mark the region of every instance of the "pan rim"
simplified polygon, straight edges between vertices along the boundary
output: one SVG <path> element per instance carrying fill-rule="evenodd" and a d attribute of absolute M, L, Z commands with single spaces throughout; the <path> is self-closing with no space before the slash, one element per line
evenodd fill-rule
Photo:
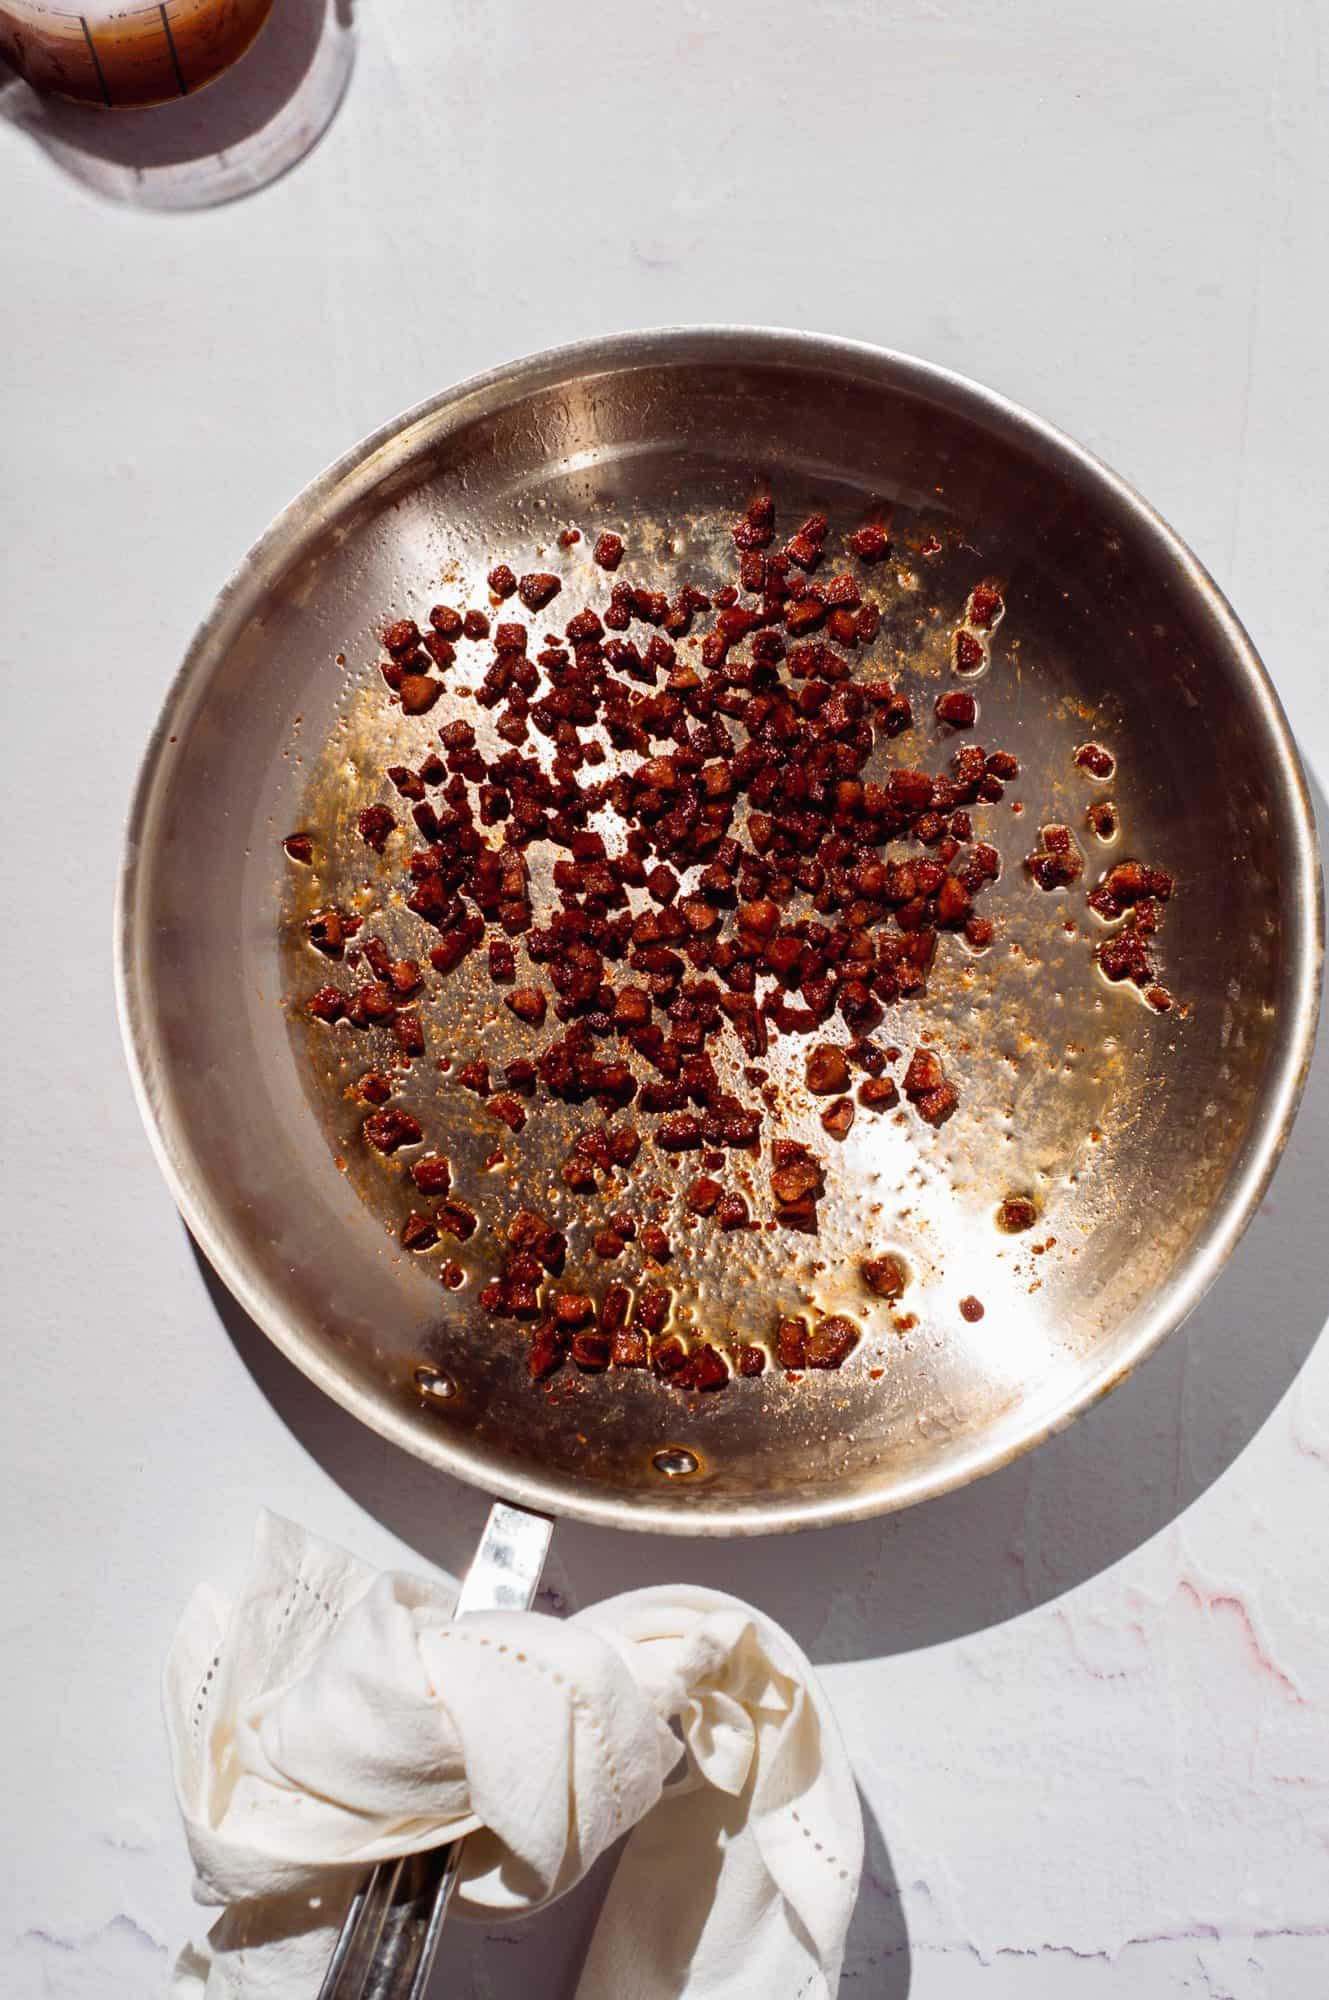
<path fill-rule="evenodd" d="M 778 327 L 698 324 L 639 329 L 551 347 L 471 376 L 396 416 L 328 465 L 280 513 L 236 565 L 194 634 L 167 691 L 138 772 L 126 821 L 115 910 L 114 979 L 118 1017 L 135 1098 L 157 1162 L 184 1222 L 229 1291 L 270 1340 L 307 1378 L 372 1430 L 438 1469 L 515 1503 L 600 1526 L 694 1537 L 759 1535 L 846 1524 L 941 1497 L 999 1469 L 1061 1430 L 1132 1373 L 1195 1309 L 1243 1235 L 1279 1162 L 1300 1102 L 1315 1045 L 1323 952 L 1323 886 L 1310 793 L 1286 716 L 1259 653 L 1216 582 L 1169 523 L 1120 475 L 1070 436 L 1003 395 L 952 370 L 872 343 Z M 713 360 L 820 365 L 944 401 L 1076 471 L 1127 516 L 1172 568 L 1187 598 L 1203 605 L 1260 715 L 1274 783 L 1288 823 L 1289 926 L 1283 1031 L 1246 1151 L 1201 1235 L 1142 1321 L 1127 1353 L 1110 1361 L 1014 1440 L 973 1446 L 950 1468 L 914 1475 L 876 1493 L 710 1506 L 701 1498 L 626 1500 L 565 1477 L 493 1461 L 450 1430 L 414 1425 L 398 1405 L 340 1372 L 308 1340 L 256 1265 L 232 1248 L 191 1159 L 169 1136 L 154 1096 L 151 1000 L 137 989 L 135 969 L 146 875 L 143 836 L 164 771 L 167 742 L 205 686 L 211 651 L 273 569 L 290 561 L 306 522 L 350 480 L 370 475 L 379 453 L 418 426 L 466 422 L 477 402 L 500 408 L 573 371 L 627 369 L 702 358 Z"/>

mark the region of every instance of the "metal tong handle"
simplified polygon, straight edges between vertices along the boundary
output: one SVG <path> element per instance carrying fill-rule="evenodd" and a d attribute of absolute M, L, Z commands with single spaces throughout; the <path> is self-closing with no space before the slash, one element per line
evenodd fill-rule
<path fill-rule="evenodd" d="M 317 2000 L 423 2000 L 459 1868 L 462 1842 L 379 1862 L 352 1898 Z M 455 1618 L 486 1609 L 528 1609 L 537 1590 L 552 1532 L 552 1522 L 545 1516 L 499 1502 L 494 1505 L 456 1602 Z"/>

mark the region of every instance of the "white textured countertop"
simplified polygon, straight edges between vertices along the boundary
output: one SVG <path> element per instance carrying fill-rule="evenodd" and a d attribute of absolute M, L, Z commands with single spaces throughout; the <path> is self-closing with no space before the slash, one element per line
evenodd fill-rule
<path fill-rule="evenodd" d="M 158 1720 L 157 1672 L 179 1609 L 198 1576 L 237 1581 L 260 1502 L 382 1561 L 465 1563 L 484 1505 L 355 1428 L 210 1291 L 151 1159 L 120 1059 L 108 948 L 120 826 L 140 748 L 191 629 L 242 550 L 317 468 L 399 409 L 504 356 L 619 327 L 710 319 L 805 325 L 911 350 L 990 383 L 1066 428 L 1139 484 L 1218 575 L 1262 649 L 1318 784 L 1329 785 L 1329 171 L 1324 0 L 1126 0 L 1098 11 L 1057 0 L 738 0 L 650 9 L 345 1 L 325 47 L 356 60 L 324 141 L 282 179 L 231 205 L 168 213 L 175 154 L 226 139 L 232 177 L 265 142 L 245 139 L 232 98 L 177 107 L 154 128 L 43 112 L 17 83 L 0 88 L 4 743 L 9 904 L 5 1671 L 7 1744 L 0 1988 L 10 2000 L 144 2000 L 194 1919 Z M 891 1521 L 795 1542 L 694 1547 L 559 1527 L 549 1582 L 559 1606 L 680 1573 L 746 1594 L 787 1623 L 825 1671 L 875 1827 L 844 1989 L 886 2000 L 1319 1999 L 1329 1988 L 1329 1069 L 1321 1059 L 1284 1168 L 1233 1264 L 1184 1332 L 1090 1418 L 977 1489 Z M 570 1993 L 595 1884 L 544 1921 L 492 1935 L 449 1929 L 435 1991 L 450 2000 Z M 304 32 L 323 0 L 277 0 L 287 23 L 268 48 L 273 143 L 300 131 Z"/>

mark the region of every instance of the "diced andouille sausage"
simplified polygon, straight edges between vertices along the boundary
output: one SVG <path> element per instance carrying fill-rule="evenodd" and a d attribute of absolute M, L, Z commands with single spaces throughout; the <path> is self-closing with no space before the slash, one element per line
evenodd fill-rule
<path fill-rule="evenodd" d="M 786 545 L 785 552 L 790 561 L 806 571 L 814 570 L 821 561 L 828 524 L 825 517 L 819 514 L 814 514 L 806 519 L 801 527 Z"/>
<path fill-rule="evenodd" d="M 1041 830 L 1042 848 L 1025 857 L 1025 867 L 1041 890 L 1049 891 L 1074 884 L 1083 872 L 1083 856 L 1069 828 L 1059 823 L 1044 825 Z"/>
<path fill-rule="evenodd" d="M 944 1070 L 941 1060 L 933 1051 L 920 1047 L 914 1052 L 905 1074 L 903 1085 L 905 1096 L 911 1100 L 931 1090 L 938 1088 L 944 1080 Z"/>
<path fill-rule="evenodd" d="M 532 612 L 540 610 L 559 593 L 562 587 L 560 578 L 551 573 L 529 573 L 520 578 L 518 592 L 523 604 Z"/>
<path fill-rule="evenodd" d="M 342 912 L 333 906 L 314 912 L 306 921 L 306 932 L 313 946 L 328 957 L 340 957 L 348 937 L 348 928 Z"/>
<path fill-rule="evenodd" d="M 791 603 L 785 611 L 785 626 L 791 637 L 801 637 L 816 629 L 825 621 L 827 614 L 826 606 L 819 598 L 805 597 Z"/>
<path fill-rule="evenodd" d="M 656 1145 L 667 1151 L 682 1151 L 699 1149 L 704 1141 L 703 1122 L 693 1114 L 679 1111 L 666 1115 L 657 1127 L 654 1136 Z"/>
<path fill-rule="evenodd" d="M 609 1366 L 611 1355 L 611 1341 L 595 1329 L 582 1329 L 573 1334 L 570 1347 L 571 1358 L 576 1366 L 588 1372 L 600 1372 Z"/>
<path fill-rule="evenodd" d="M 1000 592 L 995 586 L 981 582 L 971 593 L 967 609 L 967 618 L 970 625 L 983 629 L 990 629 L 1003 610 L 1003 600 Z"/>
<path fill-rule="evenodd" d="M 650 1362 L 650 1346 L 648 1336 L 640 1327 L 623 1325 L 614 1329 L 610 1336 L 610 1351 L 612 1363 L 615 1367 L 646 1368 Z"/>
<path fill-rule="evenodd" d="M 641 1137 L 633 1125 L 625 1124 L 606 1128 L 604 1136 L 610 1159 L 614 1165 L 626 1167 L 633 1163 L 640 1149 Z"/>
<path fill-rule="evenodd" d="M 846 1137 L 854 1122 L 855 1109 L 853 1098 L 842 1096 L 833 1101 L 821 1114 L 821 1124 L 831 1137 L 841 1141 Z"/>
<path fill-rule="evenodd" d="M 809 1091 L 819 1095 L 842 1093 L 849 1084 L 850 1074 L 844 1050 L 836 1045 L 822 1043 L 813 1048 L 806 1058 L 805 1081 Z"/>
<path fill-rule="evenodd" d="M 976 721 L 977 707 L 973 696 L 961 691 L 951 691 L 942 694 L 936 701 L 935 710 L 938 720 L 957 729 L 971 728 Z"/>
<path fill-rule="evenodd" d="M 451 1184 L 451 1172 L 448 1160 L 437 1153 L 422 1156 L 413 1162 L 410 1170 L 412 1179 L 420 1192 L 433 1196 L 446 1194 Z"/>
<path fill-rule="evenodd" d="M 1020 1233 L 1032 1227 L 1038 1218 L 1037 1206 L 1031 1198 L 1021 1195 L 1013 1195 L 1005 1198 L 999 1206 L 997 1213 L 997 1226 L 1006 1233 Z"/>
<path fill-rule="evenodd" d="M 313 838 L 306 832 L 296 832 L 287 836 L 283 842 L 284 850 L 290 859 L 303 864 L 311 864 L 313 857 Z"/>
<path fill-rule="evenodd" d="M 438 1241 L 438 1230 L 433 1216 L 423 1212 L 411 1210 L 402 1225 L 399 1237 L 404 1248 L 411 1251 L 423 1251 Z"/>
<path fill-rule="evenodd" d="M 581 1326 L 595 1317 L 596 1310 L 594 1301 L 588 1294 L 560 1291 L 553 1294 L 551 1302 L 554 1319 L 557 1323 L 571 1327 Z"/>
<path fill-rule="evenodd" d="M 401 1146 L 419 1142 L 423 1136 L 423 1129 L 413 1115 L 399 1108 L 381 1109 L 369 1115 L 363 1122 L 362 1131 L 369 1144 L 383 1154 L 394 1154 Z"/>
<path fill-rule="evenodd" d="M 1114 983 L 1129 980 L 1141 987 L 1148 985 L 1154 978 L 1154 965 L 1147 946 L 1138 929 L 1129 925 L 1116 935 L 1100 943 L 1096 950 L 1097 961 L 1106 978 Z"/>
<path fill-rule="evenodd" d="M 377 853 L 383 854 L 387 839 L 397 824 L 390 810 L 382 804 L 376 804 L 361 811 L 358 816 L 357 825 L 361 839 Z"/>
<path fill-rule="evenodd" d="M 400 795 L 415 803 L 424 799 L 426 794 L 425 782 L 419 773 L 403 765 L 393 765 L 388 767 L 386 774 Z"/>
<path fill-rule="evenodd" d="M 1108 779 L 1114 774 L 1116 767 L 1115 759 L 1109 751 L 1094 741 L 1079 745 L 1074 755 L 1075 764 L 1099 779 Z"/>
<path fill-rule="evenodd" d="M 501 600 L 508 598 L 516 592 L 518 585 L 517 576 L 507 564 L 499 564 L 490 570 L 487 580 L 491 593 Z"/>
<path fill-rule="evenodd" d="M 439 1228 L 460 1241 L 465 1241 L 473 1234 L 477 1226 L 477 1217 L 467 1204 L 456 1200 L 445 1200 L 439 1204 L 435 1211 L 435 1219 Z"/>
<path fill-rule="evenodd" d="M 778 1323 L 775 1336 L 776 1356 L 781 1367 L 788 1371 L 803 1369 L 807 1364 L 807 1326 L 803 1318 L 783 1318 Z"/>
<path fill-rule="evenodd" d="M 801 1143 L 778 1139 L 772 1144 L 773 1164 L 770 1183 L 776 1206 L 777 1219 L 787 1226 L 809 1229 L 815 1227 L 817 1202 L 825 1188 L 824 1170 L 819 1160 Z"/>
<path fill-rule="evenodd" d="M 904 1260 L 897 1253 L 889 1252 L 879 1257 L 862 1261 L 860 1268 L 865 1283 L 876 1296 L 893 1300 L 902 1296 L 909 1283 L 909 1272 Z"/>
<path fill-rule="evenodd" d="M 1111 868 L 1089 898 L 1090 906 L 1108 919 L 1119 916 L 1123 911 L 1146 899 L 1165 901 L 1170 898 L 1174 885 L 1172 876 L 1166 871 L 1135 860 L 1124 860 Z"/>
<path fill-rule="evenodd" d="M 669 1379 L 681 1372 L 687 1364 L 688 1354 L 682 1339 L 675 1334 L 654 1344 L 651 1350 L 651 1366 L 662 1379 Z"/>
<path fill-rule="evenodd" d="M 593 561 L 604 570 L 611 571 L 616 570 L 623 556 L 624 545 L 621 537 L 611 531 L 605 531 L 598 538 L 594 546 Z"/>
<path fill-rule="evenodd" d="M 504 1078 L 510 1088 L 519 1094 L 529 1096 L 534 1094 L 537 1075 L 535 1063 L 528 1058 L 517 1058 L 504 1065 Z"/>
<path fill-rule="evenodd" d="M 923 1093 L 914 1101 L 918 1115 L 930 1126 L 938 1127 L 947 1121 L 958 1107 L 958 1092 L 953 1084 L 945 1082 L 935 1090 Z"/>
<path fill-rule="evenodd" d="M 667 1319 L 672 1301 L 672 1295 L 666 1287 L 650 1284 L 642 1286 L 637 1296 L 633 1314 L 634 1322 L 653 1337 L 661 1332 Z"/>
<path fill-rule="evenodd" d="M 805 1349 L 806 1362 L 809 1367 L 819 1369 L 838 1369 L 854 1350 L 860 1338 L 860 1330 L 850 1319 L 838 1315 L 820 1319 L 806 1336 Z"/>
<path fill-rule="evenodd" d="M 968 1295 L 961 1299 L 959 1309 L 962 1317 L 969 1323 L 976 1323 L 984 1317 L 985 1309 L 981 1301 L 973 1295 Z"/>
<path fill-rule="evenodd" d="M 719 1350 L 709 1343 L 702 1343 L 689 1354 L 683 1367 L 673 1373 L 671 1379 L 674 1386 L 702 1392 L 714 1392 L 726 1386 L 729 1380 L 729 1371 Z"/>
<path fill-rule="evenodd" d="M 420 1017 L 413 1012 L 399 1011 L 392 1019 L 393 1035 L 404 1056 L 412 1057 L 423 1054 L 425 1050 L 425 1038 Z"/>
<path fill-rule="evenodd" d="M 946 1076 L 940 1060 L 933 1051 L 919 1047 L 912 1057 L 903 1081 L 904 1094 L 924 1122 L 938 1127 L 949 1118 L 958 1106 L 958 1092 Z"/>
<path fill-rule="evenodd" d="M 517 988 L 503 996 L 505 1006 L 520 1019 L 530 1024 L 538 1026 L 544 1021 L 547 1009 L 546 995 L 541 989 L 533 987 Z"/>
<path fill-rule="evenodd" d="M 420 633 L 417 624 L 412 619 L 403 619 L 389 625 L 383 633 L 383 643 L 386 649 L 394 655 L 412 651 L 420 642 Z"/>
<path fill-rule="evenodd" d="M 759 494 L 750 502 L 741 521 L 732 529 L 732 536 L 736 547 L 741 554 L 765 549 L 773 539 L 775 517 L 773 500 L 768 494 Z"/>
<path fill-rule="evenodd" d="M 528 1373 L 535 1382 L 546 1380 L 560 1369 L 567 1357 L 570 1336 L 552 1321 L 541 1322 L 533 1332 L 527 1356 Z"/>
<path fill-rule="evenodd" d="M 387 982 L 375 980 L 363 982 L 352 991 L 347 1000 L 347 1017 L 358 1027 L 364 1028 L 374 1022 L 391 1020 L 395 1011 L 395 998 Z"/>
<path fill-rule="evenodd" d="M 889 546 L 888 539 L 884 529 L 877 524 L 865 524 L 849 536 L 849 546 L 860 561 L 870 564 L 880 561 L 887 555 Z"/>
<path fill-rule="evenodd" d="M 601 1300 L 598 1316 L 599 1330 L 611 1337 L 627 1324 L 632 1302 L 631 1293 L 626 1285 L 612 1282 L 606 1289 Z"/>
<path fill-rule="evenodd" d="M 434 704 L 442 690 L 442 684 L 428 675 L 416 674 L 406 674 L 400 683 L 399 696 L 403 712 L 412 715 L 425 714 Z"/>
<path fill-rule="evenodd" d="M 967 674 L 975 672 L 984 665 L 986 655 L 982 643 L 969 631 L 961 629 L 955 633 L 953 641 L 953 662 L 957 671 Z"/>

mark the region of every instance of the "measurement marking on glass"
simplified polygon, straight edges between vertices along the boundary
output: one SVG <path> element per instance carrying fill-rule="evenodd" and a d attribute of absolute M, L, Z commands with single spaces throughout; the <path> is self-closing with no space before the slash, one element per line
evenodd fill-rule
<path fill-rule="evenodd" d="M 187 88 L 183 75 L 166 7 L 164 3 L 158 7 L 169 50 L 173 69 L 180 95 L 187 95 Z"/>
<path fill-rule="evenodd" d="M 93 64 L 105 104 L 109 108 L 113 105 L 111 96 L 86 16 L 81 13 L 79 17 L 88 50 Z"/>

